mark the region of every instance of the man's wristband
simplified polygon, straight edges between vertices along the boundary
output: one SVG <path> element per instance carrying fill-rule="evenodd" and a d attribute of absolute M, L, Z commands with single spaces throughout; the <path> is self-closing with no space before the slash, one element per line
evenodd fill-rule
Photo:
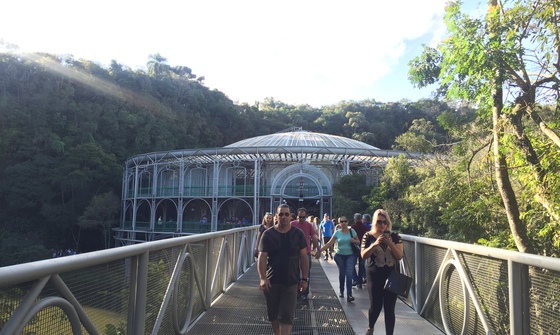
<path fill-rule="evenodd" d="M 302 281 L 308 282 L 309 278 L 301 278 Z"/>

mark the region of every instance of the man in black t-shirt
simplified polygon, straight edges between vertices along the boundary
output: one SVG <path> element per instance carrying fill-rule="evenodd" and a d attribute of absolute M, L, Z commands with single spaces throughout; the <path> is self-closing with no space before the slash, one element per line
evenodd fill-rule
<path fill-rule="evenodd" d="M 303 292 L 307 288 L 309 273 L 309 267 L 307 253 L 307 243 L 303 232 L 290 224 L 291 218 L 290 208 L 285 203 L 277 207 L 276 218 L 277 224 L 271 229 L 264 231 L 260 241 L 258 263 L 258 269 L 260 280 L 259 286 L 265 295 L 269 320 L 272 324 L 274 335 L 291 335 L 298 291 Z M 300 270 L 302 278 L 300 282 Z"/>

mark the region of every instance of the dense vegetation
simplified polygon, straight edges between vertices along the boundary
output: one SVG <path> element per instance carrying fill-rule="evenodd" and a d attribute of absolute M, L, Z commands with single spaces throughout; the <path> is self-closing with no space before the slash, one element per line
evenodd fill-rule
<path fill-rule="evenodd" d="M 222 93 L 204 86 L 204 77 L 197 76 L 186 66 L 171 67 L 160 54 L 150 55 L 146 70 L 133 70 L 115 62 L 106 68 L 86 60 L 43 54 L 19 55 L 8 53 L 0 54 L 0 245 L 0 266 L 47 256 L 46 249 L 71 248 L 86 252 L 110 245 L 110 227 L 118 223 L 119 202 L 121 183 L 121 164 L 127 157 L 144 152 L 185 148 L 222 146 L 245 138 L 272 133 L 294 126 L 313 131 L 350 137 L 383 149 L 395 148 L 430 154 L 426 159 L 412 163 L 401 158 L 391 160 L 378 188 L 366 190 L 359 176 L 346 176 L 341 184 L 335 185 L 337 211 L 349 215 L 356 211 L 371 211 L 383 206 L 389 210 L 398 229 L 408 233 L 514 249 L 524 252 L 558 256 L 560 251 L 560 2 L 556 0 L 516 0 L 500 1 L 492 0 L 482 14 L 463 9 L 461 2 L 450 2 L 446 10 L 447 38 L 435 47 L 428 47 L 410 63 L 410 79 L 417 86 L 438 85 L 437 99 L 414 102 L 343 101 L 335 105 L 316 108 L 306 105 L 294 106 L 269 98 L 261 102 L 235 104 Z"/>
<path fill-rule="evenodd" d="M 434 222 L 438 225 L 446 225 L 453 237 L 472 241 L 478 238 L 493 245 L 511 247 L 523 252 L 558 256 L 560 249 L 560 137 L 559 133 L 560 103 L 560 0 L 531 1 L 527 0 L 498 1 L 490 0 L 485 12 L 477 16 L 474 12 L 464 8 L 460 2 L 452 2 L 447 5 L 445 18 L 449 36 L 435 48 L 426 47 L 424 53 L 411 62 L 410 76 L 415 85 L 439 84 L 438 94 L 448 99 L 466 101 L 477 107 L 477 119 L 472 124 L 460 125 L 440 118 L 440 124 L 462 139 L 447 156 L 433 160 L 432 167 L 417 171 L 420 181 L 411 188 L 407 197 L 416 205 L 406 215 L 413 215 L 408 222 L 414 222 L 414 213 L 421 207 L 434 209 L 432 213 L 410 226 L 418 229 L 421 222 Z"/>
<path fill-rule="evenodd" d="M 396 145 L 409 150 L 434 153 L 429 159 L 413 166 L 403 159 L 395 159 L 388 166 L 382 179 L 382 185 L 362 200 L 371 210 L 383 206 L 391 212 L 401 230 L 411 233 L 513 249 L 524 252 L 556 256 L 560 254 L 560 96 L 560 2 L 556 0 L 508 0 L 504 1 L 490 0 L 486 11 L 479 12 L 464 8 L 462 2 L 450 2 L 446 9 L 447 37 L 436 47 L 425 47 L 424 53 L 410 62 L 409 78 L 416 86 L 439 85 L 436 95 L 449 101 L 460 101 L 463 108 L 445 112 L 438 116 L 438 125 L 447 131 L 447 140 L 441 137 L 441 132 L 428 120 L 415 120 L 406 133 L 395 138 Z M 465 105 L 476 110 L 476 117 L 472 118 Z"/>
<path fill-rule="evenodd" d="M 186 148 L 223 146 L 245 138 L 277 132 L 293 126 L 307 130 L 351 137 L 381 148 L 391 148 L 396 137 L 406 132 L 416 119 L 424 119 L 436 124 L 436 117 L 449 108 L 443 103 L 431 101 L 383 103 L 372 100 L 360 101 L 344 101 L 335 105 L 316 108 L 306 105 L 292 106 L 270 98 L 254 104 L 235 104 L 222 93 L 204 86 L 203 77 L 197 77 L 187 66 L 170 67 L 158 53 L 149 57 L 146 70 L 133 70 L 115 62 L 106 68 L 90 61 L 57 55 L 0 53 L 0 191 L 0 264 L 4 265 L 47 257 L 50 249 L 75 249 L 82 252 L 104 248 L 111 243 L 111 227 L 118 223 L 122 172 L 121 164 L 126 158 L 139 153 Z"/>

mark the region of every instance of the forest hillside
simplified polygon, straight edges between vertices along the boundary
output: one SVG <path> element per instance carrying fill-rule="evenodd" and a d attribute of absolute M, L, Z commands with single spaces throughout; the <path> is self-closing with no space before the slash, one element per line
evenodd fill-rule
<path fill-rule="evenodd" d="M 101 217 L 117 225 L 123 163 L 126 158 L 144 152 L 203 147 L 220 147 L 246 138 L 277 132 L 290 127 L 353 138 L 383 149 L 391 149 L 395 144 L 395 138 L 407 131 L 415 120 L 422 119 L 437 125 L 436 118 L 449 108 L 444 103 L 428 100 L 416 102 L 342 101 L 338 104 L 316 108 L 306 105 L 289 105 L 268 97 L 261 102 L 234 104 L 223 92 L 206 88 L 203 76 L 197 76 L 186 66 L 169 66 L 160 54 L 148 57 L 146 69 L 133 70 L 114 61 L 107 68 L 88 60 L 50 54 L 19 54 L 3 53 L 0 59 L 0 239 L 0 266 L 48 257 L 52 250 L 71 249 L 83 252 L 105 248 L 102 229 L 83 218 L 97 208 Z M 117 205 L 109 207 L 103 204 L 106 200 Z"/>

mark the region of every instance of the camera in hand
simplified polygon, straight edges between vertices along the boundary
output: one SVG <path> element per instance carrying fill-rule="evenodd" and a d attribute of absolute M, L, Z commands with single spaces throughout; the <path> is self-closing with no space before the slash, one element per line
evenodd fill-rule
<path fill-rule="evenodd" d="M 389 230 L 385 230 L 384 232 L 383 230 L 383 235 L 388 238 L 390 238 L 391 234 L 391 231 Z"/>

